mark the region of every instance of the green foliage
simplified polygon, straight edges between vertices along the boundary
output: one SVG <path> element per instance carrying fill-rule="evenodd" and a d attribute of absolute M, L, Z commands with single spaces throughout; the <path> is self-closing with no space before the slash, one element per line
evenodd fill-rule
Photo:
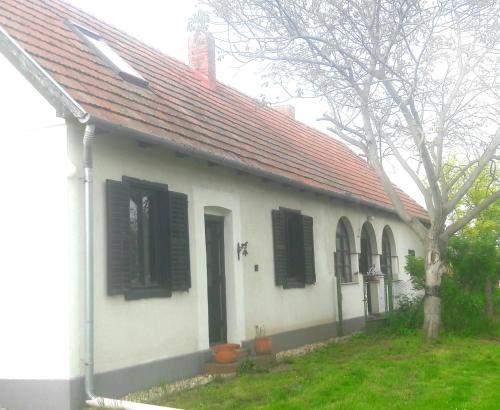
<path fill-rule="evenodd" d="M 483 290 L 486 278 L 496 281 L 500 280 L 500 253 L 498 233 L 494 230 L 485 228 L 481 230 L 465 230 L 454 236 L 450 241 L 447 255 L 447 259 L 452 268 L 454 279 L 466 290 Z"/>
<path fill-rule="evenodd" d="M 293 364 L 294 362 L 294 358 L 292 357 L 286 357 L 279 361 L 285 364 Z M 500 302 L 500 297 L 499 299 L 499 304 Z"/>
<path fill-rule="evenodd" d="M 483 230 L 474 234 L 462 232 L 451 240 L 447 258 L 453 269 L 451 273 L 443 278 L 441 286 L 442 320 L 444 332 L 466 335 L 488 334 L 494 332 L 494 325 L 486 316 L 485 312 L 484 281 L 487 275 L 498 277 L 498 246 L 496 242 L 498 239 L 491 230 Z M 387 331 L 393 334 L 405 334 L 419 328 L 423 322 L 423 299 L 402 298 L 400 302 L 399 308 L 389 314 Z M 416 289 L 423 289 L 425 281 L 425 264 L 423 258 L 407 255 L 405 269 L 410 274 L 412 282 Z"/>
<path fill-rule="evenodd" d="M 446 259 L 451 269 L 450 273 L 443 280 L 441 288 L 442 306 L 442 319 L 444 328 L 450 332 L 465 334 L 475 334 L 493 332 L 494 324 L 486 315 L 485 302 L 491 295 L 485 293 L 485 285 L 488 278 L 493 284 L 500 280 L 500 201 L 496 201 L 480 213 L 478 217 L 450 239 Z M 452 221 L 458 220 L 477 206 L 500 187 L 499 170 L 494 167 L 490 167 L 482 172 L 451 216 Z M 450 169 L 456 168 L 455 164 L 450 164 Z"/>
<path fill-rule="evenodd" d="M 418 257 L 411 255 L 407 255 L 406 258 L 405 270 L 410 274 L 411 280 L 413 285 L 417 290 L 424 289 L 425 281 L 425 262 L 423 257 Z"/>
<path fill-rule="evenodd" d="M 242 374 L 249 373 L 255 370 L 255 363 L 250 358 L 246 357 L 241 363 L 237 371 L 239 373 L 237 374 Z"/>
<path fill-rule="evenodd" d="M 474 184 L 464 197 L 459 205 L 455 210 L 451 217 L 452 220 L 457 220 L 469 211 L 478 206 L 480 203 L 494 192 L 500 189 L 500 169 L 495 166 L 485 168 L 476 180 Z M 478 218 L 464 228 L 463 231 L 473 235 L 483 231 L 491 231 L 496 232 L 497 239 L 500 231 L 500 201 L 497 200 L 479 214 Z"/>
<path fill-rule="evenodd" d="M 422 328 L 424 316 L 423 305 L 423 297 L 412 297 L 403 296 L 398 299 L 398 308 L 389 313 L 387 317 L 387 326 L 385 330 L 390 333 L 402 335 L 414 333 L 416 330 Z"/>
<path fill-rule="evenodd" d="M 442 321 L 444 330 L 451 333 L 466 335 L 470 335 L 489 334 L 495 331 L 493 324 L 486 316 L 484 306 L 484 296 L 481 292 L 471 291 L 465 291 L 461 283 L 452 276 L 448 276 L 443 279 L 441 287 Z"/>
<path fill-rule="evenodd" d="M 450 240 L 447 258 L 452 267 L 457 281 L 467 290 L 484 289 L 484 284 L 487 277 L 491 278 L 493 282 L 500 280 L 500 201 L 497 200 L 479 214 L 477 218 L 466 226 Z M 482 172 L 476 180 L 473 186 L 464 197 L 452 216 L 452 220 L 456 220 L 477 206 L 494 192 L 500 189 L 500 169 L 491 167 Z"/>
<path fill-rule="evenodd" d="M 443 330 L 448 334 L 466 335 L 466 336 L 495 334 L 496 330 L 494 322 L 489 320 L 485 314 L 484 301 L 484 295 L 479 291 L 469 292 L 464 291 L 462 285 L 451 276 L 448 276 L 443 279 L 441 287 L 442 319 Z M 391 312 L 387 316 L 387 326 L 382 332 L 395 335 L 405 335 L 413 333 L 422 327 L 424 315 L 423 302 L 423 297 L 417 297 L 413 298 L 403 297 L 399 301 L 398 308 Z"/>

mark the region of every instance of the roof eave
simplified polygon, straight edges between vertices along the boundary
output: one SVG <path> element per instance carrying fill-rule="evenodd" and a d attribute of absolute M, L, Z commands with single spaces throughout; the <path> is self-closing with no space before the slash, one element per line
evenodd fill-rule
<path fill-rule="evenodd" d="M 152 134 L 146 133 L 102 119 L 93 116 L 91 120 L 98 128 L 114 131 L 122 135 L 142 141 L 160 145 L 178 153 L 184 155 L 200 160 L 208 161 L 215 164 L 272 181 L 293 188 L 318 194 L 333 199 L 339 200 L 380 211 L 400 217 L 394 209 L 368 201 L 363 200 L 351 194 L 344 194 L 316 187 L 267 171 L 246 165 L 238 161 L 209 153 L 202 150 L 198 150 L 191 146 L 179 144 L 167 139 Z M 427 222 L 430 220 L 419 217 L 417 218 L 423 222 Z"/>
<path fill-rule="evenodd" d="M 20 45 L 17 41 L 12 38 L 4 28 L 0 24 L 0 51 L 18 70 L 33 86 L 36 90 L 40 92 L 46 99 L 56 110 L 58 115 L 65 116 L 67 111 L 79 121 L 85 124 L 90 118 L 90 116 L 81 105 L 77 102 L 53 79 L 51 75 L 38 64 Z"/>

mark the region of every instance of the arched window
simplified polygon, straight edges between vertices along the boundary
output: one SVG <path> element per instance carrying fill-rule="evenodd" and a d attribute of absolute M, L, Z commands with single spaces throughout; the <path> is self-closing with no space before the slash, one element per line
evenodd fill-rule
<path fill-rule="evenodd" d="M 361 234 L 359 262 L 359 268 L 361 273 L 365 275 L 367 274 L 372 266 L 372 251 L 371 242 L 366 222 L 362 228 Z"/>
<path fill-rule="evenodd" d="M 392 256 L 391 243 L 389 235 L 390 233 L 386 227 L 383 232 L 382 239 L 382 243 L 381 266 L 381 270 L 383 274 L 387 275 L 392 276 Z"/>
<path fill-rule="evenodd" d="M 337 227 L 336 234 L 336 242 L 335 265 L 335 269 L 337 277 L 339 277 L 342 283 L 352 282 L 351 255 L 350 245 L 349 240 L 348 233 L 347 229 L 343 220 L 340 220 Z"/>

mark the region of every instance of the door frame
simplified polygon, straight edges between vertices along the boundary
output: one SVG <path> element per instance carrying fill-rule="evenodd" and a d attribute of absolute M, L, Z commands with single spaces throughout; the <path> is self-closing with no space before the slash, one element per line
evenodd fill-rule
<path fill-rule="evenodd" d="M 190 213 L 190 240 L 195 251 L 192 255 L 193 293 L 196 300 L 196 314 L 197 322 L 196 329 L 198 350 L 205 350 L 209 349 L 207 301 L 206 245 L 205 236 L 205 214 L 224 216 L 225 264 L 227 320 L 227 338 L 230 343 L 241 343 L 253 336 L 254 333 L 247 335 L 246 330 L 245 279 L 243 267 L 243 261 L 238 261 L 236 249 L 238 242 L 243 242 L 248 239 L 243 237 L 241 223 L 241 197 L 233 192 L 224 191 L 218 184 L 218 189 L 212 189 L 205 186 L 194 186 L 192 189 Z"/>

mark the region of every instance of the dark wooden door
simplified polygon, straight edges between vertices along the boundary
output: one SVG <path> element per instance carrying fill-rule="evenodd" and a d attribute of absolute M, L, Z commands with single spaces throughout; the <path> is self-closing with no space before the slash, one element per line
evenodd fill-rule
<path fill-rule="evenodd" d="M 227 341 L 226 299 L 225 282 L 224 255 L 224 218 L 210 215 L 205 215 L 205 228 L 206 248 L 207 270 L 207 285 L 208 307 L 209 329 L 209 340 L 210 344 L 223 343 Z"/>

